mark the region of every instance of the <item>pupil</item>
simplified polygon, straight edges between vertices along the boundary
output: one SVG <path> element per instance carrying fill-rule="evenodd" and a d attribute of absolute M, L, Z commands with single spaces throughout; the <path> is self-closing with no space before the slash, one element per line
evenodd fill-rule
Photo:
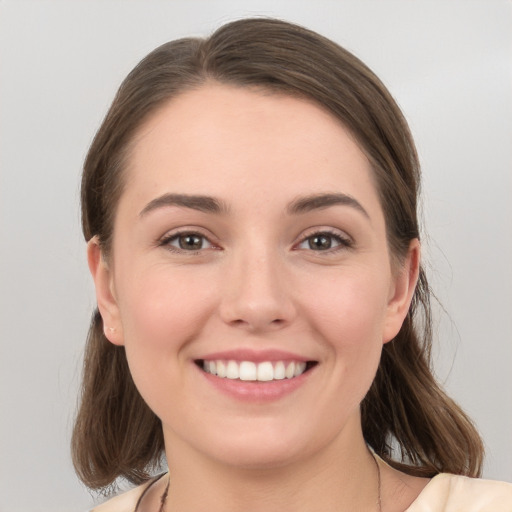
<path fill-rule="evenodd" d="M 325 250 L 331 248 L 332 243 L 331 238 L 330 236 L 320 235 L 318 235 L 311 238 L 309 244 L 311 249 L 316 249 Z"/>
<path fill-rule="evenodd" d="M 195 235 L 182 235 L 179 239 L 179 244 L 181 249 L 190 250 L 196 250 L 202 248 L 202 237 Z"/>

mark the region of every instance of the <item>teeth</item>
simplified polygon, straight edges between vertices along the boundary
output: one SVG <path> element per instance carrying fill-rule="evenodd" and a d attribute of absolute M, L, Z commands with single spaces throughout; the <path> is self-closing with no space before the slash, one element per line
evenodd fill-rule
<path fill-rule="evenodd" d="M 222 361 L 217 361 L 216 364 L 216 374 L 220 377 L 225 378 L 227 375 L 227 371 L 226 364 Z"/>
<path fill-rule="evenodd" d="M 289 379 L 300 376 L 306 369 L 306 362 L 300 361 L 284 363 L 284 361 L 255 363 L 251 361 L 242 361 L 238 362 L 233 360 L 226 361 L 220 360 L 205 360 L 202 367 L 205 372 L 222 378 L 226 378 L 234 380 L 269 382 L 267 381 Z"/>
<path fill-rule="evenodd" d="M 242 361 L 239 366 L 239 376 L 240 380 L 248 381 L 252 381 L 257 380 L 257 367 L 255 363 L 247 361 Z"/>
<path fill-rule="evenodd" d="M 263 362 L 258 365 L 257 370 L 257 380 L 260 381 L 270 381 L 274 379 L 274 370 L 271 362 Z"/>
<path fill-rule="evenodd" d="M 234 361 L 229 361 L 227 365 L 226 376 L 226 378 L 231 379 L 238 379 L 239 377 L 239 365 Z"/>
<path fill-rule="evenodd" d="M 300 376 L 305 371 L 306 367 L 306 363 L 304 362 L 298 362 L 295 364 L 294 377 Z"/>
<path fill-rule="evenodd" d="M 277 380 L 281 380 L 285 378 L 286 372 L 285 365 L 282 361 L 278 361 L 273 368 L 273 372 L 274 372 L 273 378 Z"/>
<path fill-rule="evenodd" d="M 285 376 L 288 380 L 289 379 L 294 377 L 295 369 L 295 363 L 292 362 L 287 365 L 285 372 Z"/>

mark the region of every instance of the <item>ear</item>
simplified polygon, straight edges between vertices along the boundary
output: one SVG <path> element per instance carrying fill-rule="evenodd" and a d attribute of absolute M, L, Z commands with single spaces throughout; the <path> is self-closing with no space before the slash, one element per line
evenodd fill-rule
<path fill-rule="evenodd" d="M 98 238 L 95 236 L 88 242 L 87 249 L 88 264 L 95 286 L 97 302 L 99 311 L 103 320 L 104 333 L 107 339 L 112 343 L 116 345 L 123 345 L 124 343 L 119 311 L 113 284 L 113 275 L 101 250 Z"/>
<path fill-rule="evenodd" d="M 409 310 L 418 279 L 420 266 L 420 244 L 418 239 L 413 239 L 410 243 L 406 257 L 401 266 L 396 272 L 392 282 L 386 316 L 386 320 L 383 333 L 383 343 L 387 343 L 397 335 Z"/>

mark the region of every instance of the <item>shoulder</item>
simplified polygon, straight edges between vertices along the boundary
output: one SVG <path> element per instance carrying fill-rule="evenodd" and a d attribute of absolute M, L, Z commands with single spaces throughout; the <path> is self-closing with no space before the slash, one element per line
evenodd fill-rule
<path fill-rule="evenodd" d="M 478 479 L 448 474 L 439 474 L 431 480 L 406 512 L 512 512 L 512 484 L 504 482 Z"/>
<path fill-rule="evenodd" d="M 90 512 L 134 512 L 137 504 L 141 496 L 151 483 L 146 483 L 114 497 L 92 509 Z"/>

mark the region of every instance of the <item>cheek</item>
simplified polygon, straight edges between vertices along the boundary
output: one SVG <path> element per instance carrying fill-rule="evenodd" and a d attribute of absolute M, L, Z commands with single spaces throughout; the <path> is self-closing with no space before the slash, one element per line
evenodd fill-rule
<path fill-rule="evenodd" d="M 156 346 L 160 344 L 164 347 L 175 347 L 176 343 L 182 342 L 191 336 L 196 329 L 202 324 L 201 320 L 211 308 L 209 306 L 212 297 L 211 288 L 204 287 L 204 279 L 199 275 L 195 275 L 184 272 L 179 273 L 166 271 L 165 269 L 152 269 L 123 282 L 127 285 L 120 292 L 120 310 L 126 346 L 133 343 Z"/>
<path fill-rule="evenodd" d="M 144 400 L 157 416 L 164 419 L 170 403 L 173 411 L 180 411 L 179 417 L 183 419 L 194 412 L 189 402 L 180 391 L 189 387 L 191 357 L 188 348 L 198 336 L 211 314 L 213 298 L 213 289 L 203 287 L 205 277 L 196 269 L 194 273 L 188 273 L 182 269 L 178 272 L 163 265 L 157 265 L 137 272 L 131 269 L 132 278 L 119 280 L 123 285 L 123 289 L 119 290 L 121 318 L 126 354 L 132 378 L 139 392 Z"/>
<path fill-rule="evenodd" d="M 382 333 L 384 326 L 387 292 L 386 279 L 379 278 L 379 274 L 369 272 L 367 268 L 358 272 L 354 267 L 344 273 L 338 269 L 327 278 L 317 279 L 313 282 L 308 282 L 302 290 L 302 316 L 312 330 L 314 337 L 326 347 L 324 364 L 326 369 L 321 395 L 314 397 L 319 411 L 324 411 L 322 428 L 331 429 L 329 435 L 335 435 L 339 426 L 345 424 L 349 416 L 358 412 L 360 404 L 372 384 L 379 364 L 382 348 Z"/>
<path fill-rule="evenodd" d="M 213 297 L 211 289 L 200 288 L 201 276 L 194 277 L 181 274 L 176 275 L 163 269 L 152 269 L 151 271 L 140 273 L 135 278 L 122 280 L 124 287 L 118 291 L 122 299 L 119 304 L 125 349 L 133 378 L 143 396 L 149 399 L 158 387 L 158 381 L 165 382 L 169 385 L 183 377 L 184 365 L 189 364 L 187 357 L 187 348 L 190 342 L 194 340 L 211 314 Z"/>
<path fill-rule="evenodd" d="M 307 287 L 310 291 L 308 301 L 310 309 L 310 316 L 314 321 L 316 329 L 324 334 L 324 337 L 330 341 L 335 349 L 352 350 L 361 350 L 370 345 L 372 341 L 381 343 L 386 311 L 388 290 L 387 281 L 384 276 L 368 272 L 368 268 L 358 273 L 352 269 L 345 272 L 341 271 L 326 279 L 318 280 Z"/>
<path fill-rule="evenodd" d="M 335 410 L 331 409 L 332 414 L 344 415 L 346 410 L 356 410 L 372 383 L 379 364 L 383 345 L 382 340 L 385 323 L 388 290 L 386 278 L 369 272 L 366 268 L 364 273 L 352 272 L 344 277 L 339 276 L 318 283 L 308 301 L 310 306 L 309 313 L 310 323 L 314 323 L 314 329 L 327 347 L 328 359 L 327 363 L 330 367 L 334 378 L 327 385 L 330 392 L 326 394 L 338 397 L 345 405 Z"/>

